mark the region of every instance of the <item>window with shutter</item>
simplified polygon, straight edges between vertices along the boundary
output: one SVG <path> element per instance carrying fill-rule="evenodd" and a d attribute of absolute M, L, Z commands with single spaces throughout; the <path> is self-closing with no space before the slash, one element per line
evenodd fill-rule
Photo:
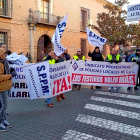
<path fill-rule="evenodd" d="M 11 30 L 5 29 L 1 29 L 0 27 L 0 47 L 2 44 L 6 44 L 7 49 L 9 49 L 10 51 L 11 47 Z"/>
<path fill-rule="evenodd" d="M 81 42 L 81 49 L 83 53 L 84 56 L 87 56 L 87 50 L 86 43 L 86 39 L 83 39 L 82 37 Z"/>
<path fill-rule="evenodd" d="M 85 8 L 81 8 L 81 31 L 87 32 L 86 31 L 86 30 L 88 19 L 90 19 L 90 10 Z"/>
<path fill-rule="evenodd" d="M 49 21 L 49 1 L 45 0 L 42 0 L 41 3 L 41 18 L 47 21 L 48 23 Z"/>
<path fill-rule="evenodd" d="M 12 17 L 12 0 L 0 0 L 0 16 L 8 17 Z"/>

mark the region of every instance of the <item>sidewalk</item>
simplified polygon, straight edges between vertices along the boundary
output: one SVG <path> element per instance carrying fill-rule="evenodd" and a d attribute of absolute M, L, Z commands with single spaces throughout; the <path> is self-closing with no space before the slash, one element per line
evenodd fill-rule
<path fill-rule="evenodd" d="M 25 100 L 27 99 L 21 100 L 15 99 L 9 101 L 9 108 L 7 112 L 9 115 L 7 119 L 13 127 L 6 132 L 0 132 L 0 140 L 73 140 L 76 138 L 79 140 L 104 140 L 102 139 L 109 140 L 140 140 L 140 132 L 135 130 L 138 128 L 140 131 L 140 124 L 139 120 L 140 114 L 140 91 L 134 92 L 133 90 L 128 93 L 127 92 L 126 88 L 119 88 L 119 92 L 120 91 L 127 94 L 122 94 L 126 96 L 124 97 L 119 96 L 121 93 L 117 95 L 113 93 L 104 92 L 98 93 L 96 92 L 100 90 L 92 90 L 87 88 L 82 87 L 85 88 L 80 91 L 73 91 L 65 93 L 66 99 L 61 102 L 56 102 L 56 97 L 52 98 L 52 102 L 54 103 L 54 108 L 48 108 L 45 103 L 44 99 L 30 100 Z M 108 89 L 102 86 L 102 91 L 106 91 Z M 103 124 L 107 122 L 105 121 L 109 122 L 110 127 Z M 130 130 L 130 127 L 132 127 L 132 132 L 128 132 L 127 130 Z M 117 126 L 122 125 L 123 130 Z M 122 113 L 126 116 L 121 116 L 120 113 Z M 129 95 L 129 93 L 131 95 L 131 99 Z M 119 128 L 114 128 L 114 126 L 117 127 Z M 103 97 L 105 99 L 102 101 Z M 131 117 L 132 119 L 128 118 Z M 135 119 L 133 118 L 138 117 Z M 94 123 L 99 122 L 100 123 Z"/>

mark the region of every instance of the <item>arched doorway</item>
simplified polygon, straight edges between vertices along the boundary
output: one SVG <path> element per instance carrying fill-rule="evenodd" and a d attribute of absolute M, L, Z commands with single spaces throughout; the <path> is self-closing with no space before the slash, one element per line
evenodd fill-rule
<path fill-rule="evenodd" d="M 37 46 L 37 62 L 42 61 L 41 59 L 40 61 L 40 56 L 42 51 L 44 51 L 45 55 L 49 54 L 48 53 L 48 50 L 53 47 L 52 46 L 51 38 L 47 35 L 43 35 L 39 38 Z"/>

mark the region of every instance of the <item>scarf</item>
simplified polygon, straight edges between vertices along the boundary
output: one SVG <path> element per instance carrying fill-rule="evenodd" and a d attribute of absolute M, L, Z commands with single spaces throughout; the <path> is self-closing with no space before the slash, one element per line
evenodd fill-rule
<path fill-rule="evenodd" d="M 4 74 L 10 74 L 11 67 L 10 69 L 9 65 L 9 62 L 6 60 L 4 60 L 0 59 L 0 62 L 3 63 L 4 67 Z"/>

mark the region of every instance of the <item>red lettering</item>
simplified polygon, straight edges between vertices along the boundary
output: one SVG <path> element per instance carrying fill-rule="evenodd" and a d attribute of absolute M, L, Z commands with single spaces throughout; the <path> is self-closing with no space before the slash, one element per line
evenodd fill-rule
<path fill-rule="evenodd" d="M 57 82 L 57 89 L 56 93 L 59 93 L 61 91 L 59 89 L 61 81 L 62 81 L 62 79 L 58 79 Z"/>
<path fill-rule="evenodd" d="M 53 93 L 54 96 L 55 94 L 55 87 L 56 81 L 54 81 Z"/>
<path fill-rule="evenodd" d="M 68 88 L 71 89 L 71 77 L 69 76 L 67 77 L 69 84 Z"/>
<path fill-rule="evenodd" d="M 63 92 L 63 90 L 68 90 L 68 89 L 65 78 L 64 76 L 63 78 L 61 87 L 60 92 Z"/>

